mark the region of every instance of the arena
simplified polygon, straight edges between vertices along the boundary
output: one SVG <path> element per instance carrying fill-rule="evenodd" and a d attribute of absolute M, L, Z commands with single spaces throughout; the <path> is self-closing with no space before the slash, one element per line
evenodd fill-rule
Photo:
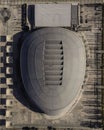
<path fill-rule="evenodd" d="M 76 96 L 78 99 L 78 94 L 80 93 L 82 84 L 83 84 L 85 73 L 86 59 L 85 52 L 85 48 L 83 43 L 81 39 L 73 32 L 63 28 L 43 28 L 45 29 L 40 29 L 34 32 L 30 33 L 26 39 L 24 40 L 21 51 L 21 57 L 20 61 L 22 78 L 24 85 L 26 91 L 32 102 L 33 103 L 37 105 L 45 114 L 50 115 L 55 115 L 55 116 L 66 112 L 71 109 L 72 106 L 76 100 Z"/>

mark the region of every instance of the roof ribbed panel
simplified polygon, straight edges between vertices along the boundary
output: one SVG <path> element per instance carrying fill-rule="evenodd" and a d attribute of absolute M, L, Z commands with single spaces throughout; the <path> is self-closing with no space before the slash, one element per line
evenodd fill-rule
<path fill-rule="evenodd" d="M 45 47 L 44 51 L 45 50 L 44 54 L 45 66 L 44 64 L 45 78 L 45 86 L 49 86 L 48 87 L 50 86 L 55 87 L 53 86 L 58 86 L 62 85 L 63 73 L 64 61 L 63 48 L 62 41 L 58 41 L 50 40 L 49 42 L 49 40 L 45 42 Z"/>

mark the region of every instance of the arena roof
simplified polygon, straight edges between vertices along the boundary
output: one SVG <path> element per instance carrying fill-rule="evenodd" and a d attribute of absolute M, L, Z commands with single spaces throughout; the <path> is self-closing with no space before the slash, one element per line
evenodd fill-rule
<path fill-rule="evenodd" d="M 77 99 L 84 79 L 86 62 L 85 49 L 84 45 L 82 41 L 77 35 L 77 34 L 73 32 L 63 28 L 44 28 L 33 32 L 28 35 L 24 41 L 21 50 L 20 61 L 22 78 L 25 89 L 33 104 L 36 104 L 45 114 L 50 115 L 58 115 L 61 113 L 63 113 L 72 108 L 72 105 L 75 103 L 76 97 Z"/>

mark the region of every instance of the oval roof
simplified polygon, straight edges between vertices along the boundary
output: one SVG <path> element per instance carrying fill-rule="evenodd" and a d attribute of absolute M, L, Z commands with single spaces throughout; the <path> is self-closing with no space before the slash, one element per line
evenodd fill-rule
<path fill-rule="evenodd" d="M 84 79 L 86 62 L 85 49 L 84 45 L 82 41 L 77 34 L 69 30 L 62 28 L 44 28 L 33 32 L 28 35 L 24 41 L 21 50 L 20 58 L 21 72 L 23 83 L 26 91 L 32 102 L 38 106 L 43 112 L 49 115 L 56 115 L 60 114 L 60 113 L 70 109 L 75 101 L 81 89 L 82 84 Z"/>

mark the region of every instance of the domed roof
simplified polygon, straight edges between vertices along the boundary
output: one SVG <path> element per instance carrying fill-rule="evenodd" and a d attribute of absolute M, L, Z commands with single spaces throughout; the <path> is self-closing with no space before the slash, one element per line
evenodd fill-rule
<path fill-rule="evenodd" d="M 21 50 L 20 59 L 21 73 L 24 86 L 27 93 L 32 102 L 38 106 L 45 114 L 50 115 L 57 115 L 70 109 L 75 101 L 81 89 L 81 86 L 83 83 L 85 72 L 86 61 L 85 50 L 84 44 L 77 34 L 73 32 L 63 28 L 44 28 L 33 32 L 28 35 L 24 41 Z"/>

